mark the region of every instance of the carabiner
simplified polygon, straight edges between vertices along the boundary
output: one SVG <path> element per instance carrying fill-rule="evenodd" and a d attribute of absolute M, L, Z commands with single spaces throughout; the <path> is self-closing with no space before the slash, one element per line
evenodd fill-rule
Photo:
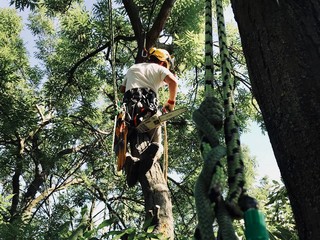
<path fill-rule="evenodd" d="M 145 58 L 148 56 L 148 50 L 147 52 L 146 48 L 144 48 L 141 53 L 141 55 L 144 59 Z"/>

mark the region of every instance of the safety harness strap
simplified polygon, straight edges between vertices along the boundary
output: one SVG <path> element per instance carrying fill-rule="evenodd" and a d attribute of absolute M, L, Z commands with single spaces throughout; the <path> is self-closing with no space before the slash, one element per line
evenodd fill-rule
<path fill-rule="evenodd" d="M 156 94 L 152 89 L 148 88 L 134 88 L 129 90 L 124 94 L 124 98 L 123 101 L 126 105 L 127 111 L 126 117 L 126 121 L 128 122 L 131 127 L 135 127 L 139 125 L 143 119 L 149 118 L 150 117 L 156 113 L 158 108 L 158 100 L 156 96 Z"/>

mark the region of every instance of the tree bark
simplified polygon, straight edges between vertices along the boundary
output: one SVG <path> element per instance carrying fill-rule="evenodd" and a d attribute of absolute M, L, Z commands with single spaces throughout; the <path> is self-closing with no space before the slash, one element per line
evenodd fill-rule
<path fill-rule="evenodd" d="M 259 103 L 278 165 L 290 199 L 297 226 L 300 240 L 313 240 L 320 238 L 320 156 L 318 152 L 320 148 L 320 115 L 319 102 L 320 82 L 320 2 L 315 0 L 303 1 L 273 0 L 232 0 L 232 5 L 240 33 L 244 52 L 246 58 L 254 95 Z"/>
<path fill-rule="evenodd" d="M 174 229 L 171 198 L 167 183 L 162 172 L 159 162 L 155 162 L 155 163 L 152 167 L 145 175 L 142 173 L 139 179 L 142 189 L 145 201 L 146 220 L 152 219 L 152 222 L 156 227 L 154 231 L 156 233 L 162 233 L 166 238 L 170 239 L 174 239 Z"/>
<path fill-rule="evenodd" d="M 10 209 L 10 216 L 11 214 L 10 222 L 13 222 L 16 218 L 18 214 L 18 206 L 20 202 L 20 177 L 22 173 L 23 161 L 23 156 L 25 143 L 25 139 L 20 138 L 17 133 L 17 143 L 18 141 L 17 148 L 17 157 L 14 176 L 13 174 L 12 179 L 12 193 L 15 195 L 12 197 L 12 201 Z"/>

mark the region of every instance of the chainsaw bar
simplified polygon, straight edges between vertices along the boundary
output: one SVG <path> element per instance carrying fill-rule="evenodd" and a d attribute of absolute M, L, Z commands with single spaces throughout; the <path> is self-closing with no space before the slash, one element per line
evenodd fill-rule
<path fill-rule="evenodd" d="M 136 128 L 138 131 L 138 132 L 143 133 L 151 130 L 161 125 L 162 123 L 187 111 L 187 108 L 182 108 L 164 114 L 159 116 L 156 115 L 156 114 L 147 119 L 143 120 Z"/>
<path fill-rule="evenodd" d="M 174 110 L 172 111 L 159 116 L 159 119 L 161 123 L 166 121 L 185 112 L 186 110 L 187 112 L 187 108 L 182 108 L 180 109 Z"/>

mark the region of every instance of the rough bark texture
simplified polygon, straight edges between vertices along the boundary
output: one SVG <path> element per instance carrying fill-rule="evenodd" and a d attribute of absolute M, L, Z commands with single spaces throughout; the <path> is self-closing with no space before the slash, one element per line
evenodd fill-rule
<path fill-rule="evenodd" d="M 319 153 L 320 147 L 320 103 L 319 99 L 320 81 L 320 2 L 316 0 L 301 1 L 295 0 L 232 0 L 232 5 L 239 28 L 244 52 L 246 57 L 254 94 L 260 106 L 279 168 L 288 192 L 297 225 L 300 240 L 315 240 L 320 238 L 320 157 Z"/>
<path fill-rule="evenodd" d="M 174 239 L 174 229 L 171 198 L 167 183 L 164 178 L 159 162 L 156 162 L 150 170 L 144 175 L 140 176 L 139 180 L 142 187 L 143 195 L 144 193 L 145 205 L 146 219 L 152 218 L 152 223 L 156 225 L 155 233 L 161 233 L 169 239 Z"/>

